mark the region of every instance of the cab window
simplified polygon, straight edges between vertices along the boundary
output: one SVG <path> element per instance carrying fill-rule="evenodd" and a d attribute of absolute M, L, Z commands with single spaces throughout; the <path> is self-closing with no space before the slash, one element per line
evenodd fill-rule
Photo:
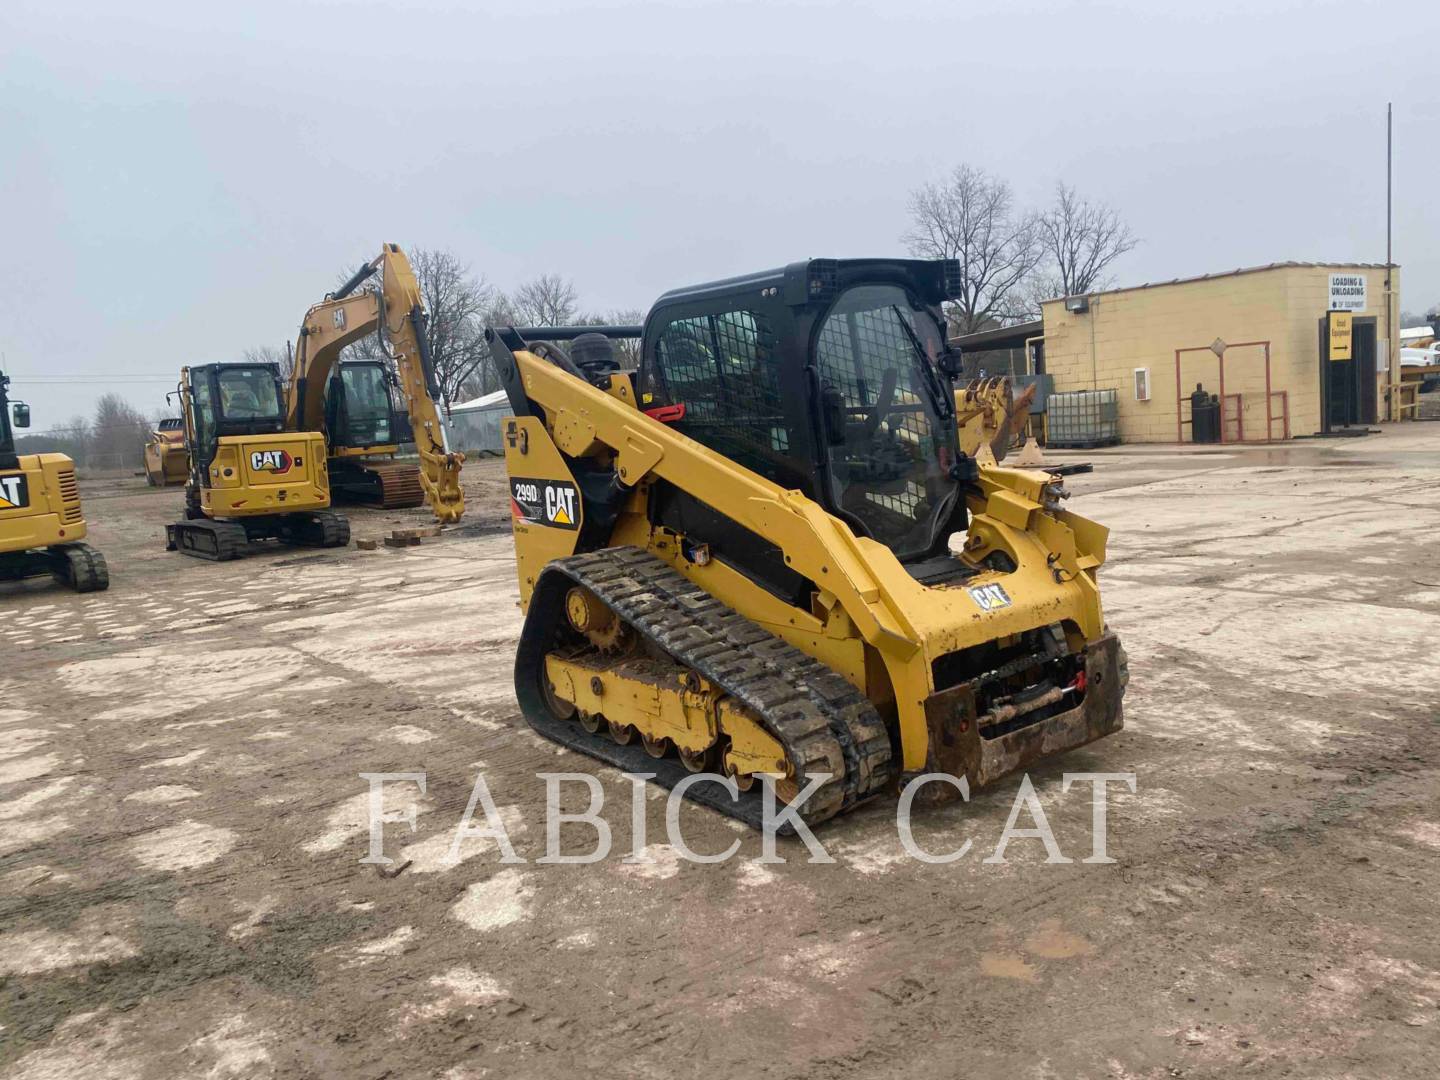
<path fill-rule="evenodd" d="M 214 438 L 215 428 L 215 415 L 214 402 L 209 379 L 202 377 L 192 383 L 195 436 L 200 448 L 208 447 Z"/>
<path fill-rule="evenodd" d="M 392 408 L 388 382 L 384 371 L 379 365 L 365 364 L 350 366 L 342 366 L 340 370 L 343 389 L 343 430 L 339 433 L 345 446 L 373 446 L 392 442 L 391 419 Z"/>
<path fill-rule="evenodd" d="M 649 387 L 658 404 L 683 405 L 685 413 L 671 425 L 686 435 L 759 474 L 793 487 L 795 470 L 788 457 L 791 440 L 785 417 L 777 372 L 774 335 L 764 315 L 744 310 L 675 319 L 665 326 L 657 340 L 653 378 Z"/>
<path fill-rule="evenodd" d="M 225 420 L 278 419 L 281 413 L 275 381 L 269 371 L 261 369 L 232 368 L 220 370 L 217 381 L 220 395 L 220 414 Z"/>
<path fill-rule="evenodd" d="M 830 452 L 829 468 L 834 496 L 843 509 L 861 521 L 870 534 L 904 558 L 929 549 L 953 498 L 955 483 L 949 472 L 956 438 L 951 411 L 944 407 L 948 386 L 940 384 L 931 364 L 939 345 L 937 333 L 904 291 L 889 285 L 864 285 L 846 290 L 832 306 L 819 331 L 816 350 L 822 393 L 836 394 L 843 403 L 843 428 Z"/>

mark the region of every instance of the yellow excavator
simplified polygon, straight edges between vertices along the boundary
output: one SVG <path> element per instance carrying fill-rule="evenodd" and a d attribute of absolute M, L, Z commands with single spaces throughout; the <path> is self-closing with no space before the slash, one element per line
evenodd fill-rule
<path fill-rule="evenodd" d="M 330 496 L 324 435 L 318 431 L 286 431 L 280 372 L 276 363 L 214 363 L 182 368 L 178 391 L 190 472 L 185 490 L 185 519 L 167 526 L 167 549 L 216 562 L 239 558 L 252 542 L 269 539 L 306 546 L 337 547 L 349 544 L 350 531 L 347 519 L 329 510 Z"/>
<path fill-rule="evenodd" d="M 287 394 L 287 426 L 292 430 L 324 430 L 329 446 L 331 486 L 338 498 L 385 508 L 416 506 L 428 501 L 438 522 L 458 522 L 465 507 L 459 480 L 464 454 L 452 451 L 435 401 L 443 396 L 428 350 L 427 317 L 414 271 L 398 245 L 386 244 L 380 256 L 359 269 L 340 289 L 306 311 L 294 354 L 294 366 Z M 342 348 L 378 330 L 394 363 L 395 377 L 381 360 L 338 361 Z M 392 461 L 402 442 L 414 440 L 421 464 Z M 356 290 L 378 272 L 379 289 Z M 397 393 L 408 416 L 408 428 L 395 406 Z"/>
<path fill-rule="evenodd" d="M 62 453 L 16 454 L 13 428 L 27 428 L 31 422 L 29 405 L 8 400 L 9 377 L 0 372 L 0 580 L 11 581 L 48 575 L 82 593 L 105 590 L 109 585 L 108 569 L 102 554 L 81 541 L 87 536 L 73 459 Z"/>
<path fill-rule="evenodd" d="M 1120 729 L 1127 667 L 1121 644 L 1104 622 L 1097 581 L 1108 530 L 1064 508 L 1060 477 L 1001 466 L 1012 411 L 1008 381 L 954 386 L 960 356 L 947 344 L 941 304 L 957 293 L 958 267 L 950 261 L 815 259 L 662 295 L 641 327 L 491 328 L 486 335 L 514 415 L 504 427 L 523 625 L 515 666 L 516 695 L 529 724 L 550 739 L 671 787 L 693 772 L 724 771 L 741 794 L 713 782 L 691 784 L 686 796 L 759 827 L 763 817 L 757 778 L 771 776 L 776 795 L 809 824 L 831 818 L 922 773 L 942 773 L 975 787 Z M 641 338 L 639 371 L 620 371 L 612 340 Z M 921 796 L 956 795 L 950 784 L 929 783 Z"/>

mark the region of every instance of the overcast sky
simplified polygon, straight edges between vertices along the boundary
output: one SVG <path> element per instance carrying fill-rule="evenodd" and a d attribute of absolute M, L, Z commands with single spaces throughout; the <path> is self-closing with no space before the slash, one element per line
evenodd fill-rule
<path fill-rule="evenodd" d="M 587 308 L 645 307 L 666 288 L 811 257 L 901 254 L 908 190 L 964 161 L 1005 176 L 1025 203 L 1045 202 L 1059 179 L 1120 209 L 1144 242 L 1114 269 L 1121 285 L 1283 260 L 1384 261 L 1384 104 L 1396 107 L 1394 258 L 1403 268 L 1401 305 L 1415 311 L 1440 302 L 1440 4 L 1425 0 L 1386 3 L 1133 0 L 1106 4 L 867 2 L 519 0 L 504 3 L 146 2 L 0 1 L 0 352 L 40 430 L 91 410 L 98 394 L 115 388 L 147 410 L 158 409 L 181 364 L 238 358 L 244 347 L 290 340 L 306 307 L 384 242 L 451 249 L 501 288 L 548 270 L 572 277 Z"/>

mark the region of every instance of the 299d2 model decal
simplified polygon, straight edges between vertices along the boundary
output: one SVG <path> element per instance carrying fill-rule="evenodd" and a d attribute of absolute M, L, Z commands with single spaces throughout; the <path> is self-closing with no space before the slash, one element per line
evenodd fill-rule
<path fill-rule="evenodd" d="M 579 523 L 579 509 L 578 493 L 575 485 L 567 481 L 511 478 L 512 512 L 517 519 L 544 526 L 576 530 Z"/>

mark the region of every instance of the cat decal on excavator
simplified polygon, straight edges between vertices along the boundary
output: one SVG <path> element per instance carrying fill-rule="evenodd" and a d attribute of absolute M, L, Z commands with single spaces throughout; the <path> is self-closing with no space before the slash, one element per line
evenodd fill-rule
<path fill-rule="evenodd" d="M 252 452 L 250 456 L 250 466 L 253 471 L 265 471 L 277 474 L 282 474 L 288 472 L 294 463 L 290 454 L 282 449 L 271 449 Z"/>

